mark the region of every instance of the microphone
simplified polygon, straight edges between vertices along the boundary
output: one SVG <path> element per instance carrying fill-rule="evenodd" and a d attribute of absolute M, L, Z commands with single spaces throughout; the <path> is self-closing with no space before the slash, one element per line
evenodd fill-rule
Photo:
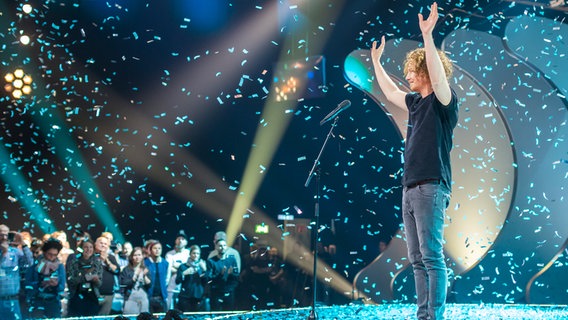
<path fill-rule="evenodd" d="M 320 125 L 322 125 L 338 116 L 338 114 L 350 107 L 351 103 L 350 100 L 344 100 L 332 111 L 327 115 L 326 114 L 325 118 L 320 121 Z"/>

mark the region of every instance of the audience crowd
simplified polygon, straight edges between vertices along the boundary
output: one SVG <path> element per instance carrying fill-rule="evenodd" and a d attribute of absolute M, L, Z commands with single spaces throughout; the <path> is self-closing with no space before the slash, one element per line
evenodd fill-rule
<path fill-rule="evenodd" d="M 105 232 L 94 238 L 89 233 L 75 234 L 76 248 L 72 249 L 63 230 L 45 236 L 41 239 L 33 238 L 30 233 L 11 231 L 4 223 L 0 227 L 0 319 L 31 319 L 115 315 L 120 319 L 122 315 L 137 315 L 141 320 L 156 313 L 165 313 L 168 319 L 178 319 L 183 312 L 210 311 L 227 311 L 245 308 L 276 308 L 284 305 L 284 299 L 294 300 L 291 294 L 277 294 L 277 289 L 286 287 L 283 275 L 285 266 L 279 257 L 276 249 L 263 246 L 251 245 L 245 257 L 246 270 L 241 269 L 241 256 L 238 250 L 228 246 L 226 233 L 222 231 L 215 233 L 213 240 L 214 249 L 203 260 L 200 246 L 195 244 L 188 247 L 188 236 L 181 230 L 177 235 L 172 249 L 164 254 L 164 246 L 157 239 L 134 245 L 130 242 L 117 243 L 111 233 Z M 236 303 L 237 290 L 245 277 L 252 285 L 242 290 L 243 296 L 253 300 L 248 306 L 246 302 Z M 264 305 L 257 304 L 261 298 Z"/>

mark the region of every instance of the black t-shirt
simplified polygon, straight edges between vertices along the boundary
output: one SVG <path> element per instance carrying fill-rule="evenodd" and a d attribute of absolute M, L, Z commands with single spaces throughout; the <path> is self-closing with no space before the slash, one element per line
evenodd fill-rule
<path fill-rule="evenodd" d="M 408 127 L 404 155 L 404 174 L 402 180 L 403 186 L 409 186 L 426 179 L 441 179 L 443 184 L 451 191 L 451 174 L 450 153 L 452 146 L 453 130 L 458 122 L 458 100 L 455 91 L 451 90 L 452 96 L 449 106 L 443 106 L 433 93 L 423 98 L 417 93 L 410 93 L 406 95 L 406 103 L 409 113 Z"/>
<path fill-rule="evenodd" d="M 99 258 L 103 266 L 103 271 L 102 282 L 99 291 L 101 295 L 111 295 L 114 293 L 115 283 L 115 277 L 120 273 L 118 268 L 114 273 L 109 266 L 104 263 L 100 257 Z M 108 258 L 111 263 L 118 267 L 118 264 L 114 255 L 109 255 Z"/>

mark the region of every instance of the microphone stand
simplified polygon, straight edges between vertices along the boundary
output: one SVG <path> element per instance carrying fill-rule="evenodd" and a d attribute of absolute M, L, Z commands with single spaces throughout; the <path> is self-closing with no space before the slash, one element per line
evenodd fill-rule
<path fill-rule="evenodd" d="M 314 224 L 312 227 L 312 242 L 314 247 L 313 260 L 313 275 L 312 294 L 313 292 L 312 301 L 312 305 L 308 319 L 317 319 L 316 307 L 317 293 L 317 261 L 318 247 L 319 217 L 320 195 L 320 172 L 319 161 L 329 139 L 330 138 L 339 118 L 340 117 L 336 116 L 316 159 L 310 171 L 307 179 L 305 183 L 305 187 L 308 187 L 312 177 L 316 175 L 316 191 L 314 217 Z"/>

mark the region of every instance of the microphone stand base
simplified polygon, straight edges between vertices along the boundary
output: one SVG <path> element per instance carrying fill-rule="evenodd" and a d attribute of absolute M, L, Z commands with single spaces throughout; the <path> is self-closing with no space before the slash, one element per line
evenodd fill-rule
<path fill-rule="evenodd" d="M 313 320 L 317 319 L 317 315 L 315 309 L 315 307 L 312 307 L 309 314 L 307 318 L 309 320 Z"/>

